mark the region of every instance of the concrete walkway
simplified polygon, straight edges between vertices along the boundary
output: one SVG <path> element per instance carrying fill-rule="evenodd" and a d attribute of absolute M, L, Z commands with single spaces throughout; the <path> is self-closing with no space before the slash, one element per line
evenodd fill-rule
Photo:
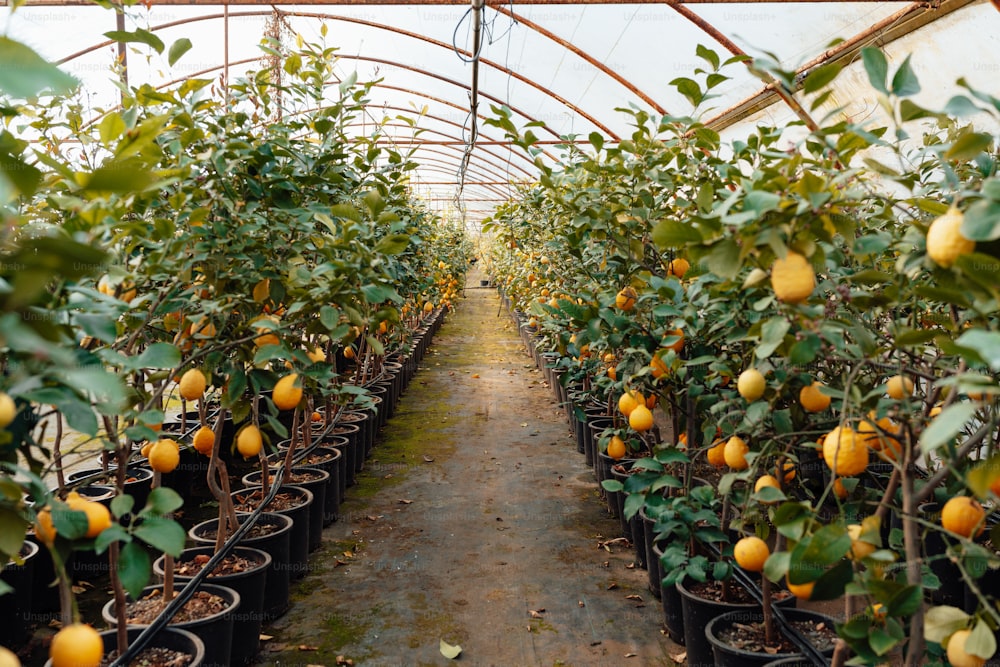
<path fill-rule="evenodd" d="M 670 656 L 684 652 L 663 635 L 660 602 L 646 590 L 646 572 L 634 567 L 632 550 L 617 542 L 604 549 L 601 542 L 621 536 L 618 521 L 610 517 L 598 495 L 592 471 L 578 452 L 564 413 L 523 347 L 494 290 L 478 287 L 480 275 L 472 275 L 464 297 L 441 329 L 355 487 L 348 488 L 341 519 L 326 529 L 323 547 L 312 555 L 310 573 L 298 584 L 291 611 L 263 631 L 273 638 L 263 643 L 260 664 L 265 665 L 402 665 L 446 665 L 439 641 L 463 647 L 459 665 L 674 665 Z"/>

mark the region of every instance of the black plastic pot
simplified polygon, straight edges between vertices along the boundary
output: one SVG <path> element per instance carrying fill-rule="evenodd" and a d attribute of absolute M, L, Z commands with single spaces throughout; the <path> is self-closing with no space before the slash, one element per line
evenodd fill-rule
<path fill-rule="evenodd" d="M 623 536 L 631 542 L 634 542 L 634 535 L 632 529 L 632 522 L 625 517 L 624 506 L 625 501 L 628 495 L 624 490 L 620 492 L 608 492 L 609 498 L 613 497 Z M 625 459 L 612 466 L 610 472 L 610 478 L 624 484 L 629 476 L 628 472 L 635 460 L 633 459 Z"/>
<path fill-rule="evenodd" d="M 760 606 L 755 603 L 744 604 L 709 600 L 698 596 L 685 587 L 684 582 L 677 582 L 676 587 L 681 596 L 684 627 L 685 646 L 688 664 L 705 666 L 714 664 L 714 657 L 712 646 L 705 635 L 705 629 L 709 622 L 716 617 L 728 612 L 737 612 L 746 613 L 759 610 Z M 775 603 L 784 610 L 796 606 L 796 597 L 789 595 L 788 597 Z M 737 583 L 731 585 L 739 587 Z"/>
<path fill-rule="evenodd" d="M 240 607 L 240 596 L 236 591 L 225 586 L 204 583 L 197 589 L 222 597 L 227 603 L 227 608 L 202 619 L 180 622 L 172 622 L 168 624 L 189 631 L 198 636 L 204 644 L 204 656 L 202 664 L 206 667 L 228 667 L 231 663 L 231 651 L 234 615 Z M 115 612 L 115 601 L 112 597 L 102 608 L 102 618 L 112 629 L 118 624 Z M 147 596 L 157 590 L 162 591 L 162 586 L 149 586 L 143 589 L 142 595 Z M 129 624 L 130 628 L 146 628 L 146 624 Z"/>
<path fill-rule="evenodd" d="M 363 459 L 371 456 L 375 442 L 375 430 L 374 426 L 375 422 L 373 416 L 366 412 L 350 410 L 342 412 L 339 416 L 338 423 L 348 425 L 355 425 L 359 428 L 357 439 L 362 453 L 362 460 L 358 465 L 363 466 Z M 355 472 L 360 472 L 362 468 L 356 468 Z"/>
<path fill-rule="evenodd" d="M 803 662 L 804 656 L 799 653 L 778 653 L 774 654 L 754 652 L 734 647 L 720 638 L 719 633 L 736 623 L 760 623 L 763 619 L 763 612 L 758 609 L 753 611 L 739 610 L 725 613 L 711 620 L 704 629 L 707 641 L 711 644 L 714 658 L 714 664 L 718 667 L 760 667 L 771 663 L 777 659 L 792 659 Z M 835 621 L 832 617 L 811 610 L 799 609 L 783 609 L 782 613 L 788 621 L 822 621 L 833 627 Z M 834 646 L 818 647 L 826 658 L 832 657 Z"/>
<path fill-rule="evenodd" d="M 348 446 L 348 440 L 345 436 L 333 435 L 323 437 L 321 448 L 326 449 L 334 449 L 340 453 L 335 465 L 338 491 L 337 490 L 338 506 L 343 503 L 346 498 L 347 483 L 348 475 L 348 463 L 346 454 Z"/>
<path fill-rule="evenodd" d="M 145 505 L 150 492 L 153 475 L 153 471 L 148 468 L 136 466 L 127 468 L 124 489 L 124 493 L 133 497 L 135 512 L 141 510 Z M 83 479 L 91 479 L 90 484 L 96 484 L 103 487 L 116 487 L 117 470 L 113 468 L 107 471 L 97 468 L 89 468 L 74 471 L 66 476 L 67 483 L 73 483 Z"/>
<path fill-rule="evenodd" d="M 27 534 L 27 539 L 39 547 L 36 555 L 33 559 L 33 566 L 31 610 L 38 620 L 42 620 L 43 616 L 59 611 L 60 607 L 58 586 L 54 585 L 56 578 L 55 568 L 50 551 L 37 537 L 33 531 Z M 68 555 L 66 563 L 67 568 L 71 571 L 74 552 L 71 551 Z"/>
<path fill-rule="evenodd" d="M 253 530 L 260 526 L 272 527 L 271 532 L 257 536 L 249 536 L 242 538 L 238 545 L 254 548 L 267 553 L 272 558 L 265 582 L 263 610 L 264 620 L 274 620 L 286 612 L 290 603 L 290 574 L 291 570 L 290 551 L 290 538 L 293 521 L 288 516 L 272 513 L 261 513 Z M 217 531 L 217 519 L 212 519 L 196 525 L 189 530 L 188 534 L 196 544 L 208 546 L 214 550 Z M 239 517 L 242 522 L 246 519 L 246 515 Z"/>
<path fill-rule="evenodd" d="M 246 665 L 251 663 L 259 648 L 259 638 L 263 619 L 266 582 L 272 559 L 268 553 L 256 548 L 237 546 L 231 553 L 253 561 L 256 565 L 242 572 L 222 575 L 208 574 L 208 582 L 228 587 L 237 592 L 240 597 L 240 608 L 233 614 L 232 645 L 230 659 L 232 665 Z M 184 550 L 177 560 L 178 564 L 190 561 L 200 555 L 211 557 L 214 553 L 214 547 L 195 547 Z M 161 556 L 153 565 L 154 572 L 163 579 L 165 558 Z M 178 587 L 186 584 L 192 577 L 175 574 L 174 579 Z"/>
<path fill-rule="evenodd" d="M 591 466 L 596 466 L 598 461 L 598 452 L 602 451 L 599 443 L 601 435 L 605 429 L 614 425 L 614 421 L 612 417 L 604 416 L 588 416 L 588 423 L 589 439 L 586 445 L 585 453 L 586 463 Z M 595 478 L 597 473 L 595 469 Z"/>
<path fill-rule="evenodd" d="M 340 484 L 341 478 L 342 451 L 333 447 L 318 446 L 296 464 L 296 468 L 305 467 L 323 470 L 328 474 L 325 485 L 322 522 L 325 527 L 336 520 L 339 512 L 339 507 L 342 501 Z M 294 483 L 301 485 L 298 481 Z M 318 501 L 314 501 L 318 505 Z"/>
<path fill-rule="evenodd" d="M 153 636 L 146 648 L 163 648 L 190 655 L 192 659 L 187 663 L 187 667 L 205 667 L 205 643 L 195 634 L 187 630 L 174 626 L 167 626 Z M 112 652 L 117 652 L 118 646 L 117 630 L 113 628 L 100 632 L 106 655 Z M 144 628 L 128 627 L 127 634 L 130 645 L 141 633 Z M 45 662 L 45 667 L 51 667 L 51 659 Z"/>
<path fill-rule="evenodd" d="M 282 485 L 278 492 L 287 492 L 298 497 L 300 501 L 295 506 L 287 509 L 272 510 L 266 506 L 266 511 L 285 515 L 292 519 L 293 523 L 289 539 L 290 548 L 289 557 L 290 576 L 294 580 L 304 577 L 309 568 L 308 563 L 310 523 L 310 513 L 313 500 L 313 494 L 306 489 L 290 485 Z M 246 500 L 250 500 L 253 493 L 260 492 L 260 486 L 232 492 L 234 503 L 238 506 Z M 255 506 L 255 500 L 249 503 Z"/>
<path fill-rule="evenodd" d="M 322 534 L 326 509 L 326 494 L 328 483 L 330 479 L 329 473 L 320 469 L 300 466 L 293 466 L 291 471 L 292 477 L 289 482 L 291 486 L 307 489 L 313 496 L 309 511 L 309 519 L 308 552 L 316 551 L 322 543 Z M 244 475 L 242 479 L 243 484 L 249 488 L 259 486 L 261 479 L 261 470 Z"/>
<path fill-rule="evenodd" d="M 78 580 L 91 581 L 110 573 L 110 561 L 107 553 L 97 554 L 91 550 L 75 551 L 70 570 L 71 575 Z M 98 485 L 88 485 L 77 488 L 77 492 L 88 500 L 99 502 L 110 507 L 111 500 L 116 496 L 115 488 Z"/>
<path fill-rule="evenodd" d="M 680 594 L 675 586 L 663 586 L 661 577 L 661 591 L 660 598 L 664 619 L 664 625 L 670 638 L 681 645 L 685 645 L 683 606 Z M 658 543 L 653 545 L 653 553 L 657 564 L 659 565 L 663 552 Z M 662 572 L 662 568 L 658 565 L 658 569 Z"/>
<path fill-rule="evenodd" d="M 329 431 L 329 436 L 341 436 L 346 438 L 347 442 L 343 450 L 346 462 L 346 487 L 353 486 L 356 482 L 356 474 L 362 471 L 364 460 L 363 443 L 360 442 L 360 428 L 357 424 L 339 423 Z"/>
<path fill-rule="evenodd" d="M 32 618 L 32 598 L 34 583 L 36 559 L 39 553 L 39 547 L 34 541 L 24 540 L 19 554 L 22 561 L 19 565 L 11 561 L 4 565 L 0 574 L 0 579 L 15 589 L 4 597 L 0 605 L 0 645 L 10 648 L 16 648 L 28 639 Z"/>
<path fill-rule="evenodd" d="M 376 384 L 368 387 L 369 392 L 371 393 L 372 397 L 380 399 L 376 413 L 376 417 L 375 421 L 376 427 L 376 434 L 385 427 L 390 413 L 392 409 L 391 397 L 389 393 L 389 388 L 384 385 Z"/>
<path fill-rule="evenodd" d="M 647 587 L 658 600 L 660 597 L 661 582 L 664 575 L 661 567 L 659 558 L 654 551 L 656 532 L 654 528 L 656 520 L 648 515 L 645 506 L 638 512 L 644 536 L 643 541 L 645 548 L 645 560 L 647 572 Z"/>
<path fill-rule="evenodd" d="M 947 547 L 941 531 L 924 531 L 923 546 L 923 555 L 931 570 L 940 581 L 940 587 L 930 592 L 932 600 L 938 604 L 962 607 L 964 603 L 964 590 L 965 584 L 958 566 L 945 556 Z M 924 520 L 934 524 L 940 524 L 941 507 L 935 501 L 918 505 L 917 512 Z"/>

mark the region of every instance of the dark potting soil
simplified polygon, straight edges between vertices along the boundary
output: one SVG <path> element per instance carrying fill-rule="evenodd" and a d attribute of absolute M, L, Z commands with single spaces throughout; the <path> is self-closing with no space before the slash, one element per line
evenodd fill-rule
<path fill-rule="evenodd" d="M 144 650 L 129 662 L 129 667 L 187 667 L 193 659 L 192 655 L 171 649 L 163 648 L 150 648 Z M 113 652 L 105 655 L 101 663 L 101 667 L 109 667 L 118 656 L 118 651 Z"/>
<path fill-rule="evenodd" d="M 222 576 L 241 573 L 252 569 L 261 563 L 256 560 L 252 560 L 236 554 L 230 554 L 223 559 L 212 571 L 208 576 Z M 199 554 L 189 561 L 175 563 L 175 574 L 179 576 L 192 577 L 199 573 L 212 557 L 206 554 Z"/>
<path fill-rule="evenodd" d="M 283 479 L 281 483 L 297 484 L 301 482 L 315 481 L 322 476 L 320 473 L 311 471 L 293 470 L 288 481 L 286 483 Z"/>
<path fill-rule="evenodd" d="M 711 580 L 704 582 L 685 582 L 684 585 L 691 593 L 700 598 L 719 602 L 723 601 L 723 586 L 722 582 Z M 739 584 L 734 583 L 729 586 L 729 597 L 724 601 L 739 604 L 754 604 L 755 600 L 750 595 L 748 591 Z"/>
<path fill-rule="evenodd" d="M 775 644 L 766 643 L 765 630 L 763 622 L 754 623 L 735 623 L 719 633 L 719 638 L 734 648 L 750 652 L 772 654 L 798 652 L 798 647 L 783 635 L 779 635 Z M 823 622 L 808 621 L 790 621 L 789 624 L 805 637 L 808 642 L 821 651 L 832 649 L 837 639 L 836 629 Z"/>
<path fill-rule="evenodd" d="M 275 497 L 267 506 L 267 510 L 271 512 L 278 512 L 296 507 L 302 504 L 301 498 L 297 495 L 283 492 L 278 492 Z M 239 493 L 236 495 L 235 506 L 236 511 L 241 512 L 251 512 L 256 509 L 263 497 L 260 489 L 245 494 Z"/>
<path fill-rule="evenodd" d="M 281 525 L 266 523 L 257 523 L 246 532 L 242 539 L 249 539 L 263 537 L 274 533 L 282 528 Z M 217 525 L 214 527 L 206 527 L 202 536 L 208 539 L 215 539 L 219 533 Z"/>
<path fill-rule="evenodd" d="M 226 609 L 228 605 L 223 597 L 204 591 L 196 591 L 170 622 L 179 623 L 205 618 Z M 148 624 L 155 620 L 165 605 L 161 590 L 156 590 L 145 598 L 126 604 L 126 615 L 129 624 Z"/>

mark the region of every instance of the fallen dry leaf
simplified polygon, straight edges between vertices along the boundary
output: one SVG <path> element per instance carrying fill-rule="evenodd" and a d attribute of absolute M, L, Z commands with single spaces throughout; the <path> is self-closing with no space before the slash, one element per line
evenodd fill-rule
<path fill-rule="evenodd" d="M 367 514 L 366 519 L 370 521 L 377 521 L 380 517 L 381 516 L 372 515 L 368 515 Z"/>
<path fill-rule="evenodd" d="M 581 600 L 582 601 L 578 601 L 578 606 L 581 607 L 585 607 L 585 603 Z"/>
<path fill-rule="evenodd" d="M 393 475 L 392 473 L 388 473 L 382 478 L 385 479 L 389 479 L 393 477 Z"/>
<path fill-rule="evenodd" d="M 643 601 L 641 596 L 637 594 L 626 595 L 626 599 L 639 601 Z"/>
<path fill-rule="evenodd" d="M 398 499 L 398 504 L 408 505 L 413 503 L 415 501 L 408 499 Z"/>
<path fill-rule="evenodd" d="M 686 661 L 686 651 L 676 654 L 670 654 L 670 658 L 676 663 L 681 664 Z"/>
<path fill-rule="evenodd" d="M 307 645 L 303 645 L 305 644 L 297 646 L 298 650 L 303 651 L 314 651 L 318 650 L 319 646 Z"/>
<path fill-rule="evenodd" d="M 434 458 L 426 455 L 423 455 L 423 460 L 428 463 L 433 462 L 434 460 Z"/>
<path fill-rule="evenodd" d="M 269 641 L 274 638 L 272 637 L 274 636 L 263 634 L 263 633 L 259 635 L 260 642 L 261 641 Z"/>
<path fill-rule="evenodd" d="M 475 379 L 479 379 L 480 377 L 481 376 L 477 373 L 475 373 L 471 375 L 471 378 Z"/>
<path fill-rule="evenodd" d="M 344 551 L 342 555 L 347 558 L 353 558 L 354 556 L 353 552 L 349 551 Z"/>
<path fill-rule="evenodd" d="M 536 619 L 539 618 L 543 618 L 542 614 L 543 614 L 545 610 L 544 608 L 539 610 L 529 610 L 529 616 Z"/>
<path fill-rule="evenodd" d="M 618 584 L 614 582 L 613 582 L 608 585 L 606 590 L 613 590 L 618 588 Z"/>
<path fill-rule="evenodd" d="M 520 427 L 527 427 L 528 425 L 528 423 L 522 423 L 521 422 Z"/>
<path fill-rule="evenodd" d="M 638 655 L 635 653 L 629 652 L 631 653 L 627 653 L 623 656 L 626 658 L 636 657 Z"/>

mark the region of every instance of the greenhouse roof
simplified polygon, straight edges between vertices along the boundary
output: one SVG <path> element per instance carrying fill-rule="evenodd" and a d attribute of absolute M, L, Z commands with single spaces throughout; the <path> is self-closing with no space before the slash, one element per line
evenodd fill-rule
<path fill-rule="evenodd" d="M 486 122 L 500 105 L 509 108 L 516 126 L 534 123 L 542 160 L 557 161 L 567 137 L 584 142 L 594 131 L 610 142 L 629 136 L 633 118 L 619 109 L 631 106 L 657 114 L 688 115 L 693 109 L 676 80 L 693 77 L 710 62 L 702 45 L 724 60 L 735 54 L 773 58 L 783 71 L 794 72 L 796 85 L 828 62 L 846 65 L 827 107 L 856 118 L 880 114 L 859 62 L 861 47 L 880 46 L 898 64 L 908 55 L 927 99 L 942 101 L 960 76 L 985 89 L 993 89 L 1000 63 L 982 56 L 997 51 L 1000 16 L 986 1 L 948 0 L 941 2 L 738 2 L 701 0 L 671 3 L 543 0 L 508 2 L 426 0 L 406 3 L 356 0 L 278 4 L 241 0 L 224 3 L 195 0 L 158 0 L 125 8 L 123 16 L 80 0 L 32 0 L 0 20 L 3 33 L 25 43 L 82 81 L 83 102 L 94 117 L 119 99 L 112 66 L 124 54 L 130 84 L 168 85 L 192 77 L 216 79 L 220 91 L 247 71 L 263 68 L 262 38 L 280 28 L 281 39 L 323 42 L 337 48 L 339 77 L 375 81 L 365 117 L 356 121 L 356 133 L 368 134 L 381 125 L 384 140 L 413 151 L 419 166 L 411 179 L 416 193 L 434 208 L 461 215 L 474 224 L 516 193 L 519 184 L 536 181 L 539 172 L 531 157 Z M 738 62 L 721 70 L 728 78 L 712 91 L 718 96 L 698 108 L 704 121 L 728 138 L 742 136 L 757 122 L 782 125 L 797 119 L 789 95 Z M 107 38 L 105 32 L 148 30 L 168 46 L 185 37 L 193 46 L 171 66 L 168 50 L 158 54 L 140 44 L 121 45 Z M 415 125 L 398 119 L 410 115 Z"/>

